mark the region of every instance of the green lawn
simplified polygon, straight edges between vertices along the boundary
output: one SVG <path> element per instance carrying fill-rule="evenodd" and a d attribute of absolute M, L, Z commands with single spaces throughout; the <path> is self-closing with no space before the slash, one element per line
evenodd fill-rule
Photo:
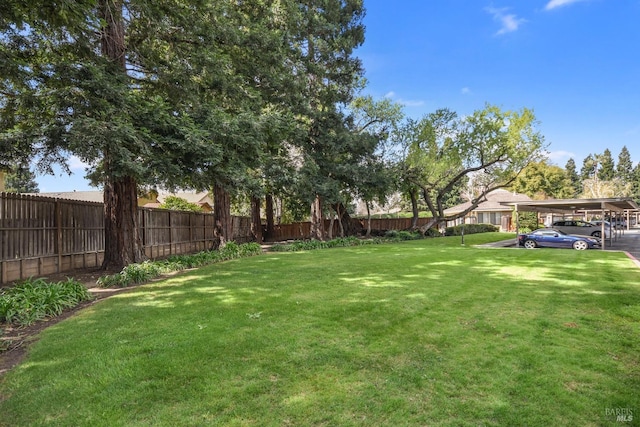
<path fill-rule="evenodd" d="M 0 380 L 0 425 L 13 426 L 353 426 L 575 426 L 638 425 L 640 406 L 640 270 L 622 254 L 594 251 L 489 249 L 470 246 L 499 234 L 465 236 L 467 246 L 460 246 L 460 237 L 292 253 L 275 253 L 217 264 L 140 287 L 102 302 L 46 330 L 31 349 L 28 359 Z M 616 422 L 616 411 L 632 411 L 633 422 Z"/>

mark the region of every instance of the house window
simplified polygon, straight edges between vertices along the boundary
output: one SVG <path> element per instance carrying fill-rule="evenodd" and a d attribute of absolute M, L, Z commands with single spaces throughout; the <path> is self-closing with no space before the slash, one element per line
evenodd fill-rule
<path fill-rule="evenodd" d="M 497 212 L 493 212 L 492 214 L 491 212 L 491 224 L 496 225 L 500 225 L 501 223 L 501 214 Z"/>
<path fill-rule="evenodd" d="M 478 223 L 480 223 L 491 224 L 500 226 L 501 224 L 501 216 L 502 216 L 500 212 L 479 212 L 477 213 Z"/>

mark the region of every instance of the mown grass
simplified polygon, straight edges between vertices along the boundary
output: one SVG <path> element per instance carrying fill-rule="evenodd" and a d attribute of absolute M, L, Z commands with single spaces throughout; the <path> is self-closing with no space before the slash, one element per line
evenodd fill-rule
<path fill-rule="evenodd" d="M 28 359 L 0 380 L 0 424 L 14 426 L 62 425 L 77 426 L 256 426 L 359 425 L 502 426 L 506 425 L 581 426 L 620 425 L 610 413 L 617 408 L 640 412 L 640 272 L 623 254 L 594 251 L 487 249 L 470 246 L 500 235 L 466 235 L 463 247 L 458 237 L 316 251 L 276 253 L 218 264 L 147 285 L 102 302 L 46 330 L 31 349 Z"/>

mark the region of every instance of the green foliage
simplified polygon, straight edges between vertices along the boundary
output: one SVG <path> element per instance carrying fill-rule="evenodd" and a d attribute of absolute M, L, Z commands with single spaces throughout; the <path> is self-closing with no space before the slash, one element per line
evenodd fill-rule
<path fill-rule="evenodd" d="M 525 194 L 534 199 L 541 199 L 554 198 L 558 199 L 574 197 L 574 187 L 567 171 L 557 166 L 548 164 L 545 160 L 540 162 L 534 162 L 525 167 L 511 185 L 510 189 L 518 193 Z"/>
<path fill-rule="evenodd" d="M 35 174 L 29 169 L 29 165 L 27 162 L 11 167 L 5 178 L 5 191 L 16 193 L 36 193 L 40 191 L 35 180 Z"/>
<path fill-rule="evenodd" d="M 630 153 L 627 147 L 623 146 L 621 150 L 618 158 L 618 162 L 616 166 L 617 177 L 621 179 L 624 183 L 629 183 L 633 181 L 633 164 Z"/>
<path fill-rule="evenodd" d="M 424 235 L 426 236 L 424 237 L 442 237 L 443 235 L 437 228 L 433 227 L 432 227 L 428 229 L 427 230 Z"/>
<path fill-rule="evenodd" d="M 598 179 L 602 180 L 607 181 L 613 180 L 615 176 L 615 166 L 611 151 L 609 149 L 605 149 L 603 153 L 595 157 L 598 161 L 599 165 L 598 172 Z"/>
<path fill-rule="evenodd" d="M 422 234 L 418 231 L 396 230 L 390 230 L 385 233 L 385 237 L 393 241 L 417 240 L 423 238 Z"/>
<path fill-rule="evenodd" d="M 292 243 L 278 243 L 272 246 L 271 250 L 277 252 L 291 252 L 343 247 L 374 245 L 384 243 L 398 242 L 403 241 L 421 239 L 422 235 L 418 232 L 402 231 L 390 230 L 382 238 L 378 237 L 370 239 L 361 239 L 354 236 L 334 239 L 327 241 L 322 241 L 314 239 L 301 241 L 297 241 Z"/>
<path fill-rule="evenodd" d="M 378 243 L 380 239 L 369 239 L 363 240 L 356 237 L 347 237 L 345 238 L 339 238 L 326 241 L 322 241 L 314 239 L 308 240 L 298 241 L 291 243 L 278 243 L 272 246 L 271 250 L 275 252 L 292 252 L 303 251 L 341 247 L 357 246 Z"/>
<path fill-rule="evenodd" d="M 189 202 L 185 199 L 181 198 L 177 196 L 167 196 L 164 201 L 160 206 L 160 208 L 174 210 L 184 211 L 199 212 L 203 212 L 202 207 L 194 203 Z"/>
<path fill-rule="evenodd" d="M 488 105 L 482 110 L 475 111 L 472 115 L 460 117 L 453 111 L 442 109 L 428 115 L 418 121 L 410 120 L 399 130 L 395 138 L 398 142 L 398 152 L 405 153 L 400 161 L 403 179 L 419 189 L 433 217 L 440 221 L 456 219 L 465 213 L 459 213 L 446 216 L 444 210 L 446 203 L 451 201 L 452 194 L 467 186 L 474 205 L 487 193 L 510 184 L 527 165 L 542 158 L 545 146 L 543 137 L 535 128 L 536 120 L 532 111 L 526 108 L 519 111 L 503 111 L 496 106 Z"/>
<path fill-rule="evenodd" d="M 537 212 L 518 212 L 518 223 L 520 232 L 526 232 L 535 230 L 539 228 L 538 217 Z M 517 223 L 516 222 L 514 217 L 513 224 Z M 513 215 L 515 217 L 515 211 Z"/>
<path fill-rule="evenodd" d="M 72 279 L 55 283 L 49 283 L 43 278 L 29 279 L 12 287 L 0 292 L 0 322 L 5 322 L 23 326 L 27 326 L 45 318 L 59 315 L 66 309 L 74 307 L 80 303 L 91 299 L 91 295 L 84 285 Z"/>
<path fill-rule="evenodd" d="M 577 171 L 575 162 L 573 158 L 570 158 L 567 162 L 565 166 L 565 172 L 570 183 L 571 193 L 570 198 L 576 198 L 581 191 L 582 191 L 582 187 L 581 178 Z"/>
<path fill-rule="evenodd" d="M 460 236 L 464 230 L 464 235 L 471 234 L 483 233 L 494 232 L 498 232 L 500 227 L 490 224 L 466 224 L 464 225 L 458 225 L 451 227 L 447 227 L 445 231 L 445 236 Z"/>
<path fill-rule="evenodd" d="M 123 268 L 121 272 L 113 275 L 102 276 L 97 280 L 97 285 L 104 288 L 113 287 L 126 287 L 130 285 L 145 282 L 167 273 L 171 272 L 200 267 L 211 264 L 238 258 L 253 256 L 262 253 L 262 249 L 260 245 L 256 243 L 247 243 L 239 245 L 233 241 L 227 243 L 224 248 L 218 251 L 204 251 L 194 254 L 172 256 L 165 260 L 153 261 L 146 261 L 141 263 L 131 264 Z"/>

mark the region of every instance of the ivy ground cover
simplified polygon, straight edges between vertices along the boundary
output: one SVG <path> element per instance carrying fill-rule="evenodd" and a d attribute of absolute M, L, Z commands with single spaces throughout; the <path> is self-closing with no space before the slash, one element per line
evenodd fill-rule
<path fill-rule="evenodd" d="M 268 254 L 212 265 L 140 287 L 99 303 L 43 332 L 24 362 L 0 379 L 0 425 L 15 426 L 308 426 L 398 426 L 402 425 L 467 426 L 541 425 L 570 426 L 620 425 L 619 416 L 640 417 L 640 271 L 624 254 L 593 251 L 501 249 L 477 248 L 472 244 L 505 236 L 485 234 L 466 237 L 464 247 L 456 237 L 357 247 Z"/>

